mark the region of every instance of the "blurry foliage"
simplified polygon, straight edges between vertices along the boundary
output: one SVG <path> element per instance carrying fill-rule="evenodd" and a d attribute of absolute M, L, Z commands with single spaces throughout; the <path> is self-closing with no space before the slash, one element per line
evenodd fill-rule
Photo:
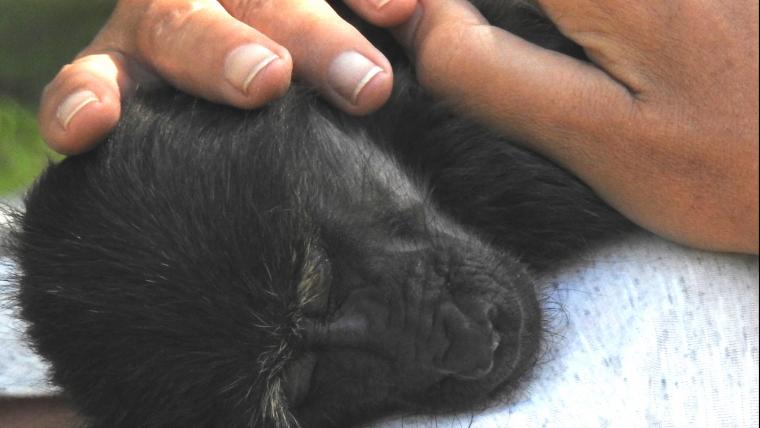
<path fill-rule="evenodd" d="M 13 97 L 27 105 L 35 105 L 42 88 L 56 73 L 60 67 L 70 61 L 80 50 L 86 46 L 106 20 L 113 6 L 114 1 L 108 0 L 0 0 L 0 94 Z"/>
<path fill-rule="evenodd" d="M 115 1 L 111 0 L 0 0 L 0 195 L 20 189 L 29 184 L 46 164 L 51 152 L 46 149 L 39 136 L 35 120 L 35 110 L 41 90 L 54 76 L 61 67 L 72 59 L 93 37 L 108 17 Z"/>
<path fill-rule="evenodd" d="M 0 97 L 0 195 L 7 194 L 28 184 L 50 160 L 58 158 L 41 140 L 37 131 L 36 118 L 20 105 L 11 99 Z"/>

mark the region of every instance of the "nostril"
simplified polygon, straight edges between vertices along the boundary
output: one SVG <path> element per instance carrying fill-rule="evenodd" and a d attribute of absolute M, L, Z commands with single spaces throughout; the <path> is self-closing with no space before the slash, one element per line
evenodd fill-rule
<path fill-rule="evenodd" d="M 461 379 L 473 380 L 481 378 L 491 373 L 494 363 L 494 353 L 501 341 L 500 334 L 493 329 L 490 319 L 497 315 L 494 305 L 480 302 L 472 311 L 473 317 L 469 317 L 450 301 L 440 306 L 440 314 L 442 333 L 441 337 L 446 337 L 447 346 L 440 359 L 433 362 L 437 371 Z"/>

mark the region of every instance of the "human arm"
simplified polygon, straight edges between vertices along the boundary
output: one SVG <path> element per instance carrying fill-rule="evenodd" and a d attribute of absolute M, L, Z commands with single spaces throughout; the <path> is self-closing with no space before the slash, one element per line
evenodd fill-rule
<path fill-rule="evenodd" d="M 627 2 L 620 0 L 541 0 L 539 5 L 565 35 L 583 47 L 593 63 L 587 63 L 537 47 L 487 23 L 470 4 L 462 0 L 421 0 L 419 18 L 396 30 L 413 53 L 420 83 L 462 111 L 518 139 L 578 175 L 614 207 L 647 229 L 688 245 L 716 250 L 758 253 L 758 2 L 747 0 L 725 3 L 714 1 Z"/>

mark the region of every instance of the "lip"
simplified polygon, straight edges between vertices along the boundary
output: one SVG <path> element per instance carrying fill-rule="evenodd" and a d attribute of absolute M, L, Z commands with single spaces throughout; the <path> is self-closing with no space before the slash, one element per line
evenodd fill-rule
<path fill-rule="evenodd" d="M 528 370 L 538 351 L 539 338 L 542 322 L 539 302 L 533 286 L 533 282 L 529 276 L 515 275 L 513 268 L 508 271 L 494 272 L 490 289 L 490 293 L 496 292 L 493 298 L 495 306 L 494 314 L 488 317 L 492 328 L 491 342 L 493 355 L 493 363 L 491 372 L 486 376 L 491 379 L 493 387 L 491 391 L 496 394 L 514 385 Z"/>
<path fill-rule="evenodd" d="M 457 384 L 463 385 L 476 381 L 487 395 L 493 397 L 499 397 L 509 395 L 518 384 L 520 380 L 528 370 L 538 348 L 532 344 L 539 342 L 531 340 L 530 336 L 531 332 L 536 326 L 536 317 L 530 316 L 524 319 L 521 311 L 515 305 L 501 303 L 498 311 L 500 315 L 494 318 L 492 325 L 491 341 L 492 353 L 492 360 L 489 366 L 467 376 L 452 376 L 448 378 L 453 382 L 450 387 L 455 388 Z M 524 304 L 529 302 L 520 302 Z"/>
<path fill-rule="evenodd" d="M 539 335 L 541 330 L 541 315 L 537 300 L 531 299 L 529 294 L 521 298 L 519 293 L 509 293 L 510 300 L 516 303 L 506 305 L 499 310 L 499 314 L 493 322 L 494 330 L 500 339 L 494 351 L 494 366 L 498 367 L 493 374 L 495 383 L 491 391 L 495 393 L 508 392 L 529 369 L 537 354 L 540 341 Z"/>

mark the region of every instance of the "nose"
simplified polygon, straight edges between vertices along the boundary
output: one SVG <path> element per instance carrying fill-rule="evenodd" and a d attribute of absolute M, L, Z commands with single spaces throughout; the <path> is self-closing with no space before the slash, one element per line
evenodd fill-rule
<path fill-rule="evenodd" d="M 449 346 L 444 352 L 440 360 L 439 371 L 462 379 L 480 379 L 491 372 L 494 362 L 494 352 L 501 340 L 500 335 L 493 328 L 490 317 L 494 315 L 489 307 L 481 306 L 485 311 L 479 313 L 486 316 L 476 316 L 485 321 L 477 322 L 449 301 L 441 305 L 439 315 L 443 320 L 442 327 L 449 342 Z"/>

